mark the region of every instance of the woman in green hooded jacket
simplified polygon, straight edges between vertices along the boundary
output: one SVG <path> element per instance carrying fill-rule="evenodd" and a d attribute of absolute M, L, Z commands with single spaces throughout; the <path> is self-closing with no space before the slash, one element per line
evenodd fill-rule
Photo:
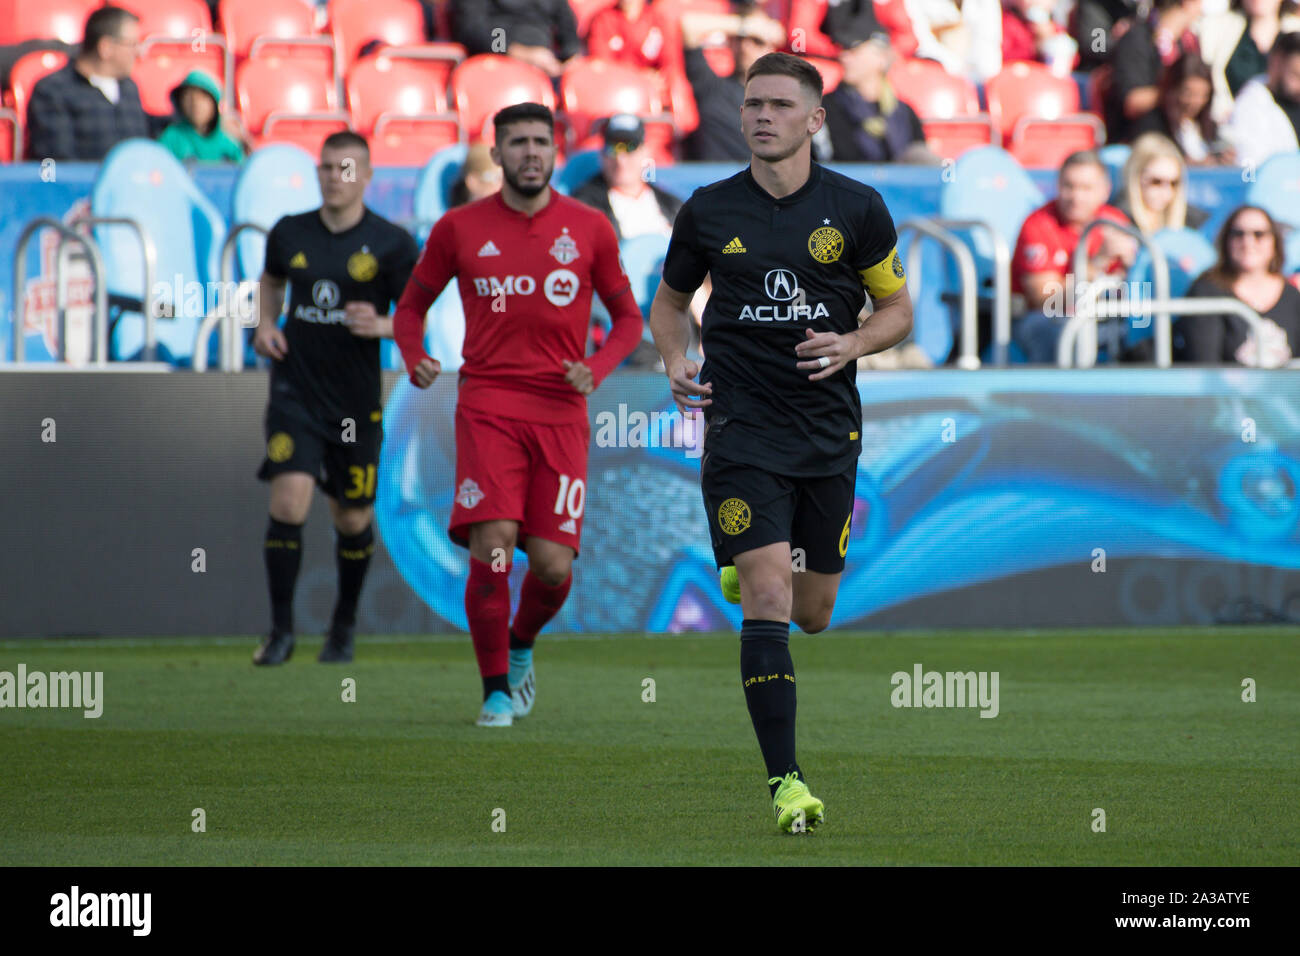
<path fill-rule="evenodd" d="M 244 148 L 223 129 L 218 107 L 221 96 L 220 87 L 212 77 L 200 70 L 194 70 L 170 93 L 179 119 L 166 127 L 159 139 L 160 144 L 171 150 L 180 160 L 218 161 L 243 162 Z"/>

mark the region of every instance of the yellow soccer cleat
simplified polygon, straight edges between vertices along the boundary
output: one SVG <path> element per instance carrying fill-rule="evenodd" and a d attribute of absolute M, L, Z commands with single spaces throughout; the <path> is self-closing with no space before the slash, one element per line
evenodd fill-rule
<path fill-rule="evenodd" d="M 730 603 L 735 604 L 741 604 L 741 594 L 737 569 L 733 566 L 724 566 L 721 570 L 721 589 L 724 599 Z"/>
<path fill-rule="evenodd" d="M 774 777 L 769 780 L 769 785 L 780 784 L 773 797 L 773 805 L 778 827 L 784 832 L 791 833 L 810 832 L 825 821 L 824 802 L 810 794 L 809 787 L 792 772 L 783 777 Z"/>

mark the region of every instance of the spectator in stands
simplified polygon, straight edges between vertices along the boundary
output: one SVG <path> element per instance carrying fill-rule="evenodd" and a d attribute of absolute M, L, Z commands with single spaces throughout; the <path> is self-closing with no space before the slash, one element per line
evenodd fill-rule
<path fill-rule="evenodd" d="M 1174 142 L 1160 133 L 1145 133 L 1136 140 L 1123 169 L 1121 186 L 1115 206 L 1129 217 L 1144 235 L 1151 236 L 1163 229 L 1199 228 L 1209 219 L 1208 212 L 1187 203 L 1187 171 L 1182 156 Z"/>
<path fill-rule="evenodd" d="M 620 241 L 649 234 L 671 237 L 673 223 L 682 204 L 678 198 L 647 181 L 646 171 L 653 168 L 650 152 L 646 145 L 644 123 L 635 115 L 619 114 L 608 118 L 604 126 L 600 173 L 573 191 L 573 197 L 603 212 L 610 220 Z"/>
<path fill-rule="evenodd" d="M 1210 67 L 1195 52 L 1182 55 L 1166 72 L 1161 80 L 1159 97 L 1156 107 L 1132 123 L 1131 130 L 1134 137 L 1150 132 L 1160 133 L 1174 141 L 1188 163 L 1199 166 L 1235 163 L 1235 153 L 1229 143 L 1220 137 L 1217 123 L 1213 120 L 1211 110 L 1212 79 Z"/>
<path fill-rule="evenodd" d="M 1136 0 L 1079 0 L 1071 20 L 1071 36 L 1075 39 L 1080 60 L 1079 69 L 1089 70 L 1108 63 L 1113 46 L 1123 35 L 1131 24 L 1136 12 L 1137 5 Z"/>
<path fill-rule="evenodd" d="M 223 119 L 219 112 L 221 90 L 215 79 L 200 70 L 193 70 L 172 90 L 171 97 L 178 119 L 165 128 L 159 139 L 160 144 L 166 147 L 181 160 L 242 162 L 246 148 L 223 128 Z"/>
<path fill-rule="evenodd" d="M 741 131 L 740 113 L 744 92 L 744 78 L 750 66 L 760 57 L 785 45 L 786 35 L 782 25 L 748 4 L 740 4 L 736 13 L 717 14 L 694 11 L 683 14 L 681 24 L 686 75 L 695 96 L 699 117 L 699 127 L 684 140 L 684 155 L 687 160 L 748 162 L 752 155 Z M 713 33 L 725 36 L 731 44 L 735 68 L 729 77 L 721 77 L 712 69 L 701 48 Z"/>
<path fill-rule="evenodd" d="M 1007 0 L 1001 11 L 1001 58 L 1003 65 L 1018 62 L 1036 62 L 1050 65 L 1059 75 L 1067 75 L 1072 69 L 1077 51 L 1077 45 L 1065 29 L 1052 18 L 1053 0 Z"/>
<path fill-rule="evenodd" d="M 587 36 L 588 51 L 590 56 L 635 67 L 664 71 L 680 67 L 682 55 L 678 20 L 666 12 L 663 5 L 645 0 L 619 0 L 616 4 L 597 13 L 591 21 Z"/>
<path fill-rule="evenodd" d="M 481 142 L 470 146 L 460 172 L 450 191 L 449 206 L 456 207 L 494 194 L 502 188 L 502 170 L 491 158 L 490 146 Z"/>
<path fill-rule="evenodd" d="M 1183 362 L 1277 367 L 1300 352 L 1300 293 L 1282 275 L 1283 243 L 1280 227 L 1264 209 L 1246 205 L 1235 210 L 1221 229 L 1216 242 L 1219 255 L 1216 264 L 1196 280 L 1187 294 L 1192 297 L 1234 297 L 1252 308 L 1266 320 L 1261 340 L 1263 361 L 1249 335 L 1249 326 L 1239 316 L 1228 314 L 1180 316 L 1173 327 L 1174 358 Z"/>
<path fill-rule="evenodd" d="M 950 73 L 981 84 L 1002 69 L 1002 14 L 1000 0 L 905 0 L 905 5 L 918 45 L 915 57 L 937 60 Z"/>
<path fill-rule="evenodd" d="M 1300 20 L 1294 0 L 1231 0 L 1230 8 L 1203 17 L 1198 32 L 1201 54 L 1210 66 L 1214 88 L 1212 114 L 1217 122 L 1224 122 L 1230 114 L 1234 97 L 1249 79 L 1267 71 L 1267 56 L 1278 34 L 1300 29 Z"/>
<path fill-rule="evenodd" d="M 927 148 L 921 123 L 912 108 L 897 98 L 886 77 L 894 56 L 886 33 L 881 31 L 868 34 L 846 34 L 844 47 L 839 58 L 844 70 L 840 84 L 822 99 L 827 115 L 822 130 L 813 138 L 818 161 L 855 162 L 913 162 L 940 163 L 940 159 Z"/>
<path fill-rule="evenodd" d="M 150 117 L 142 107 L 138 89 L 130 77 L 139 51 L 139 18 L 123 8 L 104 6 L 92 12 L 86 22 L 81 50 L 65 67 L 41 79 L 33 89 L 28 108 L 29 145 L 25 155 L 33 159 L 101 160 L 116 143 L 132 137 L 151 137 L 165 125 L 165 118 Z"/>
<path fill-rule="evenodd" d="M 1224 137 L 1235 146 L 1239 163 L 1257 166 L 1275 154 L 1296 151 L 1300 146 L 1300 31 L 1279 35 L 1269 55 L 1267 74 L 1248 81 L 1237 96 L 1231 116 L 1223 129 Z"/>
<path fill-rule="evenodd" d="M 1031 363 L 1054 363 L 1059 338 L 1073 308 L 1073 284 L 1079 278 L 1072 275 L 1072 259 L 1083 228 L 1096 218 L 1127 225 L 1125 214 L 1104 202 L 1111 191 L 1109 173 L 1094 150 L 1070 154 L 1059 172 L 1057 197 L 1029 215 L 1022 227 L 1012 259 L 1012 291 L 1023 295 L 1028 310 L 1013 323 L 1013 339 Z M 1088 235 L 1088 280 L 1098 280 L 1104 275 L 1125 272 L 1135 258 L 1136 244 L 1132 237 L 1104 226 Z"/>
<path fill-rule="evenodd" d="M 897 56 L 908 57 L 915 55 L 918 44 L 903 0 L 791 0 L 786 21 L 789 28 L 789 51 L 795 54 L 831 58 L 837 57 L 847 35 L 870 34 L 884 29 Z"/>
<path fill-rule="evenodd" d="M 1201 13 L 1201 0 L 1154 0 L 1153 10 L 1146 19 L 1137 18 L 1117 42 L 1111 57 L 1113 72 L 1106 107 L 1107 138 L 1113 142 L 1126 142 L 1133 137 L 1133 123 L 1158 105 L 1159 85 L 1165 70 L 1186 52 L 1200 53 L 1197 41 L 1191 30 Z"/>
<path fill-rule="evenodd" d="M 555 79 L 562 73 L 565 62 L 581 52 L 581 43 L 577 33 L 575 16 L 568 0 L 451 0 L 453 38 L 465 46 L 469 54 L 494 53 L 509 55 L 538 67 Z"/>

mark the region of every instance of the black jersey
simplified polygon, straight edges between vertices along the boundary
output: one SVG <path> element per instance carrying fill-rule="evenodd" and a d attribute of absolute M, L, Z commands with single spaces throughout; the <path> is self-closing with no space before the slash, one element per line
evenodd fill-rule
<path fill-rule="evenodd" d="M 826 476 L 849 468 L 860 453 L 861 408 L 854 363 L 827 379 L 809 382 L 810 371 L 798 369 L 795 346 L 806 338 L 806 329 L 844 334 L 856 330 L 867 291 L 876 299 L 894 293 L 905 283 L 894 224 L 877 190 L 813 163 L 808 181 L 795 193 L 776 200 L 755 181 L 749 168 L 728 179 L 697 190 L 678 214 L 663 271 L 664 282 L 678 292 L 692 292 L 709 272 L 714 286 L 702 319 L 705 362 L 698 381 L 712 383 L 712 404 L 706 408 L 708 453 L 789 476 Z"/>
<path fill-rule="evenodd" d="M 381 408 L 380 339 L 356 337 L 345 323 L 345 303 L 368 300 L 383 317 L 402 292 L 417 259 L 417 245 L 409 233 L 366 208 L 363 218 L 353 228 L 337 233 L 329 232 L 317 210 L 281 218 L 271 230 L 267 240 L 265 270 L 269 276 L 289 279 L 288 316 L 284 329 L 288 347 L 285 358 L 272 364 L 272 399 L 282 394 L 295 396 L 318 420 L 336 426 L 345 417 L 362 424 Z"/>

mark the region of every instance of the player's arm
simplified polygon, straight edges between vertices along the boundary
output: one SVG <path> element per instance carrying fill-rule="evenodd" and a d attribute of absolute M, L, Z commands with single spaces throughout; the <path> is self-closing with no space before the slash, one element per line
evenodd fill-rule
<path fill-rule="evenodd" d="M 393 320 L 393 336 L 401 352 L 412 383 L 420 388 L 428 388 L 441 370 L 440 363 L 427 354 L 423 344 L 426 315 L 433 302 L 455 271 L 454 231 L 448 216 L 443 216 L 435 225 L 398 301 Z"/>
<path fill-rule="evenodd" d="M 634 350 L 641 339 L 644 325 L 641 313 L 619 259 L 618 241 L 611 224 L 602 215 L 598 222 L 592 278 L 595 289 L 610 313 L 612 325 L 605 342 L 597 352 L 585 360 L 565 361 L 566 381 L 582 394 L 589 394 Z"/>
<path fill-rule="evenodd" d="M 287 281 L 287 268 L 284 253 L 282 218 L 272 228 L 268 234 L 265 251 L 264 271 L 259 282 L 258 299 L 259 322 L 253 337 L 254 350 L 259 354 L 277 361 L 282 360 L 288 350 L 287 339 L 279 327 L 279 319 L 283 310 Z"/>
<path fill-rule="evenodd" d="M 674 222 L 673 233 L 665 259 L 662 278 L 651 307 L 649 323 L 656 347 L 662 358 L 674 401 L 684 415 L 689 408 L 703 408 L 711 403 L 712 384 L 695 382 L 701 367 L 687 358 L 691 332 L 690 304 L 695 293 L 709 274 L 708 256 L 698 242 L 698 230 L 694 221 L 694 199 L 683 205 Z"/>

